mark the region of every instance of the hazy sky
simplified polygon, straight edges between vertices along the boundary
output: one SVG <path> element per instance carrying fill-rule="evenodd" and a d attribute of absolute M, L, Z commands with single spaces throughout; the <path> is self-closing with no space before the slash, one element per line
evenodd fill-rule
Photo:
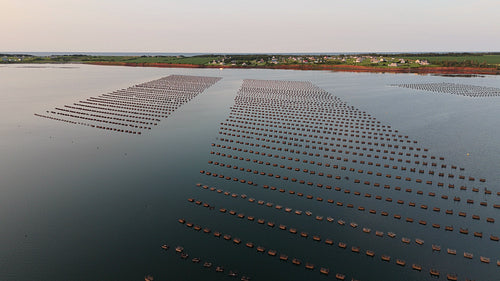
<path fill-rule="evenodd" d="M 210 0 L 6 0 L 0 0 L 0 51 L 49 51 L 128 52 L 341 52 L 384 51 L 500 51 L 500 0 L 342 0 Z"/>

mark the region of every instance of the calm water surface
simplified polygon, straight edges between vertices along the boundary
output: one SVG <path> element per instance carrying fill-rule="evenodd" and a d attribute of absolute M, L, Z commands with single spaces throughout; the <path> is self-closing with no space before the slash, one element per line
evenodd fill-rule
<path fill-rule="evenodd" d="M 498 210 L 491 207 L 499 202 L 500 156 L 500 98 L 472 98 L 392 87 L 388 84 L 445 82 L 500 87 L 500 77 L 489 76 L 471 78 L 384 74 L 273 70 L 214 70 L 108 67 L 80 65 L 9 65 L 0 67 L 0 204 L 0 280 L 143 280 L 148 273 L 156 280 L 236 280 L 180 258 L 171 249 L 166 252 L 160 249 L 160 244 L 183 245 L 189 254 L 250 276 L 254 280 L 334 280 L 335 271 L 360 280 L 431 280 L 428 269 L 434 266 L 444 273 L 456 272 L 460 279 L 500 280 L 500 267 L 495 265 L 500 256 L 500 244 L 489 240 L 489 234 L 500 234 Z M 336 201 L 350 202 L 415 218 L 485 232 L 483 238 L 446 232 L 386 217 L 335 207 L 240 184 L 226 183 L 198 173 L 208 169 L 221 173 L 228 171 L 206 163 L 213 159 L 211 143 L 218 143 L 220 125 L 228 116 L 243 79 L 310 81 L 351 105 L 370 114 L 428 149 L 430 155 L 443 156 L 447 164 L 464 168 L 464 175 L 487 179 L 486 183 L 469 183 L 467 191 L 459 191 L 459 179 L 442 179 L 456 185 L 454 189 L 434 187 L 437 194 L 474 199 L 473 205 L 379 188 L 356 185 L 342 179 L 340 184 L 344 188 L 418 202 L 416 208 L 320 189 L 309 189 L 316 196 L 334 196 Z M 220 81 L 177 110 L 152 130 L 140 136 L 120 134 L 38 118 L 34 114 L 90 97 L 160 78 L 172 74 L 223 77 Z M 190 197 L 302 229 L 367 249 L 405 259 L 409 264 L 403 267 L 342 249 L 264 227 L 196 206 L 186 201 Z M 195 187 L 198 182 L 283 205 L 345 220 L 385 232 L 392 231 L 398 234 L 397 241 L 388 237 L 380 238 L 333 223 L 319 222 L 305 216 L 295 216 Z M 328 268 L 334 273 L 327 277 L 269 256 L 187 228 L 176 221 L 182 217 L 216 230 L 237 234 L 243 241 L 250 240 Z M 298 190 L 304 187 L 274 178 L 264 182 Z M 445 209 L 467 211 L 468 218 L 443 215 Z M 419 204 L 441 207 L 441 214 L 418 208 Z M 492 195 L 470 191 L 475 186 L 492 190 Z M 411 270 L 411 263 L 419 263 L 426 269 L 421 272 Z M 432 253 L 430 244 L 442 244 L 441 253 Z M 474 260 L 463 259 L 463 251 L 474 252 Z M 479 256 L 491 257 L 491 264 L 479 263 Z M 412 245 L 404 244 L 399 240 L 404 236 L 412 238 Z M 415 245 L 413 238 L 425 239 L 424 247 Z M 391 186 L 406 185 L 393 179 L 386 179 Z M 446 248 L 457 249 L 457 256 L 447 255 Z M 470 214 L 480 214 L 481 221 L 471 220 Z M 496 218 L 494 225 L 485 221 L 486 217 Z M 487 202 L 489 207 L 479 207 L 479 201 Z M 440 180 L 425 174 L 422 179 Z M 245 176 L 259 183 L 260 177 Z M 352 172 L 338 170 L 348 176 L 354 176 Z M 351 165 L 357 169 L 369 169 L 365 166 Z M 440 280 L 446 280 L 446 275 L 441 274 Z"/>

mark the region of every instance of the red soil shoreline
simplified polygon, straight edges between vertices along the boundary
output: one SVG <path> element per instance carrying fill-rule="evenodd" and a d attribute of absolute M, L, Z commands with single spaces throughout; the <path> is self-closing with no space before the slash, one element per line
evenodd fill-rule
<path fill-rule="evenodd" d="M 228 65 L 206 65 L 184 64 L 151 63 L 136 63 L 114 62 L 90 62 L 86 64 L 101 65 L 130 66 L 137 67 L 154 67 L 177 68 L 225 68 L 248 69 L 278 69 L 301 70 L 324 70 L 350 72 L 361 72 L 394 73 L 412 73 L 429 74 L 433 73 L 438 74 L 475 74 L 496 75 L 500 75 L 500 70 L 493 68 L 454 67 L 430 67 L 408 68 L 390 68 L 372 67 L 348 65 L 277 65 L 257 67 L 234 66 Z"/>

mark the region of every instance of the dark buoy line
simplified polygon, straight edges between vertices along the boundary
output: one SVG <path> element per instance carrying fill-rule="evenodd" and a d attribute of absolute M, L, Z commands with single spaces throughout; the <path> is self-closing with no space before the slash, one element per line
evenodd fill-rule
<path fill-rule="evenodd" d="M 257 253 L 266 254 L 271 257 L 277 258 L 282 262 L 289 262 L 289 256 L 284 253 L 280 253 L 276 250 L 272 249 L 268 249 L 267 247 L 260 245 L 256 245 L 252 242 L 248 241 L 241 243 L 232 243 L 236 246 L 243 245 L 250 249 L 254 249 Z M 299 266 L 303 265 L 305 269 L 312 270 L 310 271 L 314 271 L 318 268 L 312 263 L 308 262 L 302 262 L 302 260 L 298 258 L 292 258 L 291 264 L 294 265 Z M 215 232 L 220 234 L 211 236 L 217 238 L 224 237 L 232 237 L 232 235 L 227 233 L 222 234 L 221 232 Z M 327 267 L 320 267 L 319 273 L 322 274 L 328 275 L 330 271 Z M 187 257 L 183 258 L 182 254 L 185 253 L 183 247 L 178 246 L 176 249 L 176 253 L 181 254 L 181 258 L 186 259 Z M 227 241 L 232 241 L 229 239 L 223 239 Z M 204 266 L 207 267 L 211 267 L 212 264 L 210 262 L 210 266 Z M 346 276 L 340 273 L 336 273 L 344 276 Z M 198 262 L 201 260 L 199 258 Z M 222 270 L 218 272 L 223 272 Z"/>
<path fill-rule="evenodd" d="M 279 230 L 285 230 L 289 228 L 289 233 L 294 234 L 300 233 L 300 237 L 308 238 L 309 236 L 308 232 L 304 231 L 299 232 L 296 228 L 280 224 Z M 312 240 L 319 242 L 323 240 L 326 245 L 333 245 L 332 239 L 328 238 L 322 239 L 320 235 L 311 235 Z M 435 253 L 439 252 L 441 250 L 441 246 L 432 244 L 432 252 Z M 419 238 L 415 238 L 415 244 L 419 246 L 424 245 L 425 241 Z M 411 244 L 411 239 L 406 237 L 402 237 L 401 242 L 405 244 Z M 266 220 L 262 218 L 258 218 L 257 222 L 262 225 L 266 225 Z M 340 248 L 346 248 L 347 244 L 342 241 L 338 243 Z M 473 255 L 467 252 L 464 252 L 464 257 L 471 259 Z M 349 225 L 353 228 L 357 228 L 358 224 L 352 221 Z M 371 233 L 371 229 L 366 228 L 362 228 L 363 233 Z M 375 253 L 371 250 L 367 250 L 367 255 L 373 257 Z M 375 231 L 377 237 L 382 237 L 383 233 L 379 231 Z M 388 234 L 389 238 L 394 238 L 396 235 L 390 231 Z M 359 247 L 353 246 L 353 252 L 360 252 Z M 267 226 L 272 227 L 276 226 L 274 222 L 268 222 Z M 344 226 L 345 222 L 339 220 L 339 225 Z M 220 213 L 226 213 L 224 208 L 220 208 Z M 247 221 L 254 221 L 253 216 L 248 216 L 248 218 L 253 218 Z M 246 216 L 240 213 L 242 216 L 238 218 L 243 218 Z M 184 219 L 178 220 L 183 224 Z M 188 200 L 189 202 L 193 202 L 192 200 Z M 450 249 L 448 249 L 448 253 L 450 253 Z M 452 253 L 456 254 L 456 250 Z M 230 238 L 225 239 L 229 240 Z"/>
<path fill-rule="evenodd" d="M 107 94 L 103 94 L 97 97 L 93 97 L 62 107 L 57 107 L 46 114 L 35 114 L 35 116 L 68 123 L 81 125 L 110 131 L 134 134 L 141 134 L 146 130 L 150 130 L 179 107 L 188 102 L 221 79 L 220 77 L 213 77 L 178 75 L 171 75 L 166 77 L 136 85 Z"/>
<path fill-rule="evenodd" d="M 453 281 L 457 274 L 441 272 L 440 262 L 426 264 L 412 263 L 411 256 L 399 258 L 387 248 L 382 256 L 377 248 L 365 249 L 356 246 L 356 241 L 337 241 L 327 233 L 313 232 L 300 225 L 290 226 L 281 221 L 269 220 L 249 214 L 252 208 L 262 208 L 255 213 L 279 211 L 283 214 L 300 218 L 309 218 L 317 223 L 323 223 L 377 237 L 386 237 L 390 243 L 408 245 L 409 255 L 419 247 L 428 248 L 433 255 L 446 254 L 440 257 L 445 265 L 456 252 L 450 244 L 441 254 L 441 246 L 431 237 L 409 237 L 393 230 L 404 224 L 413 227 L 427 227 L 444 237 L 451 235 L 498 243 L 498 235 L 489 233 L 475 223 L 469 228 L 468 224 L 477 221 L 494 224 L 497 214 L 492 212 L 500 206 L 486 179 L 467 174 L 459 165 L 447 162 L 446 158 L 435 154 L 416 140 L 381 122 L 369 114 L 353 107 L 327 92 L 308 82 L 261 80 L 244 80 L 228 116 L 220 125 L 219 134 L 210 151 L 209 166 L 200 171 L 212 185 L 196 184 L 203 189 L 212 191 L 228 199 L 243 199 L 252 205 L 246 206 L 245 213 L 204 202 L 194 200 L 192 206 L 210 206 L 219 211 L 208 217 L 225 216 L 256 227 L 271 229 L 280 235 L 297 236 L 297 243 L 318 243 L 324 247 L 334 246 L 343 249 L 343 253 L 361 254 L 376 261 L 395 265 L 437 277 L 443 275 Z M 267 256 L 276 257 L 282 262 L 291 261 L 295 265 L 326 275 L 330 274 L 328 267 L 322 267 L 279 252 L 271 244 L 269 248 L 214 231 L 214 237 L 253 249 Z M 361 215 L 376 215 L 388 222 L 386 227 L 394 231 L 382 231 L 373 225 L 359 225 L 348 218 Z M 298 196 L 301 210 L 284 205 L 284 194 Z M 465 222 L 460 225 L 445 225 L 438 219 L 450 216 Z M 323 204 L 321 210 L 332 210 L 320 215 L 309 210 L 316 204 Z M 485 264 L 490 263 L 488 258 L 472 254 L 472 260 Z M 326 215 L 336 213 L 342 208 L 342 214 L 335 218 Z M 346 278 L 341 272 L 334 277 L 339 280 Z M 250 194 L 258 192 L 262 198 L 254 198 Z M 463 258 L 471 259 L 468 250 Z"/>
<path fill-rule="evenodd" d="M 496 97 L 500 96 L 500 88 L 489 87 L 472 85 L 453 83 L 426 83 L 404 84 L 394 84 L 390 85 L 404 88 L 408 88 L 417 90 L 421 90 L 439 93 L 445 93 L 470 97 Z"/>
<path fill-rule="evenodd" d="M 353 204 L 349 202 L 346 206 L 343 202 L 337 201 L 335 205 L 333 199 L 329 199 L 325 201 L 320 197 L 317 197 L 315 201 L 319 203 L 326 202 L 334 206 L 341 207 L 346 207 L 349 209 L 355 209 Z M 285 189 L 280 189 L 282 193 L 286 194 L 295 195 L 307 199 L 312 199 L 312 196 L 307 196 L 305 198 L 303 193 L 297 193 L 293 191 L 289 191 L 287 194 Z M 440 229 L 442 225 L 435 223 L 429 223 L 435 229 Z M 470 231 L 463 229 L 459 228 L 459 233 L 467 235 Z M 419 225 L 423 226 L 427 226 L 427 220 L 419 220 Z M 394 214 L 393 218 L 399 221 L 402 219 L 402 216 L 398 214 Z M 444 231 L 454 231 L 454 228 L 451 226 L 445 226 Z M 498 241 L 498 236 L 491 234 L 490 239 L 492 241 Z M 389 212 L 385 211 L 381 211 L 380 214 L 385 217 L 389 217 Z M 408 223 L 413 223 L 415 219 L 408 217 L 404 219 Z M 466 212 L 459 212 L 457 217 L 467 217 Z M 365 211 L 365 209 L 362 205 L 355 208 L 359 211 Z M 263 186 L 264 189 L 271 190 L 277 190 L 277 187 L 271 188 L 265 186 Z M 300 215 L 302 214 L 302 210 L 295 210 L 295 214 Z M 377 211 L 373 210 L 369 210 L 369 214 L 377 214 Z M 421 209 L 427 210 L 428 209 L 427 205 L 421 205 Z M 372 197 L 378 200 L 382 200 L 382 196 L 376 196 Z M 259 200 L 259 205 L 264 205 L 265 202 L 263 200 Z M 255 198 L 251 198 L 247 200 L 250 202 L 255 202 Z M 372 198 L 371 194 L 364 194 L 366 195 L 363 197 Z M 342 191 L 338 186 L 334 189 L 337 191 Z M 447 210 L 449 215 L 449 213 L 453 214 L 452 210 Z M 387 202 L 392 202 L 392 199 L 388 200 L 386 199 Z M 284 208 L 284 211 L 291 212 L 286 210 L 289 208 Z M 229 195 L 230 193 L 226 191 L 226 195 Z M 205 174 L 210 172 L 203 171 Z M 232 196 L 235 198 L 238 196 Z M 492 224 L 495 221 L 491 221 Z"/>
<path fill-rule="evenodd" d="M 324 240 L 325 245 L 333 245 L 333 241 L 327 238 L 322 240 L 321 236 L 317 235 L 311 235 L 313 241 L 320 242 Z M 360 253 L 360 248 L 356 246 L 352 246 L 352 252 L 356 253 Z M 301 237 L 307 238 L 309 237 L 308 232 L 301 231 L 300 234 Z M 338 242 L 340 248 L 345 248 L 347 247 L 347 244 L 344 242 Z M 290 228 L 290 229 L 289 233 L 293 234 L 297 234 L 297 232 L 295 228 Z M 273 256 L 277 255 L 275 250 L 269 250 L 269 255 Z M 370 250 L 366 250 L 368 256 L 374 256 L 374 252 Z M 266 220 L 262 219 L 259 219 L 257 223 L 265 225 Z M 422 246 L 423 242 L 421 239 L 416 239 L 416 243 Z M 230 240 L 230 235 L 225 233 L 224 238 L 226 240 Z M 271 224 L 267 223 L 267 226 L 272 227 L 274 226 L 274 222 Z M 286 229 L 285 225 L 284 227 L 280 227 L 280 230 L 286 230 Z M 241 239 L 238 239 L 239 242 L 237 244 L 241 243 Z M 409 238 L 403 238 L 403 242 L 404 240 Z M 264 252 L 264 249 L 259 250 Z M 183 221 L 185 220 L 183 219 L 179 219 Z M 408 242 L 410 241 L 406 242 L 404 243 L 410 243 Z M 222 212 L 220 213 L 224 213 L 226 212 Z M 353 224 L 352 222 L 351 225 Z"/>
<path fill-rule="evenodd" d="M 272 174 L 261 172 L 247 168 L 245 172 L 252 172 L 255 174 L 259 174 L 263 176 L 272 176 Z M 222 167 L 233 168 L 238 166 L 225 165 L 227 164 L 217 162 L 209 161 L 209 165 L 210 164 L 218 165 Z M 429 192 L 427 196 L 434 197 L 437 195 L 433 192 Z M 468 204 L 474 204 L 474 201 L 471 199 L 467 199 L 466 202 Z M 486 218 L 486 221 L 489 222 L 494 223 L 495 220 L 492 218 Z M 397 200 L 396 203 L 401 205 L 406 202 L 402 200 Z M 315 185 L 320 188 L 324 188 L 324 184 L 318 183 Z M 353 195 L 360 196 L 362 192 L 354 191 Z M 440 208 L 434 207 L 431 209 L 436 212 L 440 212 Z M 453 210 L 446 210 L 446 214 L 453 215 Z M 415 202 L 408 202 L 408 205 L 414 207 L 416 206 Z M 442 194 L 441 199 L 448 200 L 448 196 Z M 421 205 L 421 209 L 427 210 L 429 208 L 425 205 Z M 476 215 L 472 215 L 472 219 L 480 219 L 480 217 Z M 323 201 L 323 198 L 317 196 L 316 201 Z M 393 202 L 392 198 L 387 197 L 386 200 L 388 202 Z M 244 179 L 239 179 L 240 183 L 244 183 L 247 181 Z M 391 185 L 384 185 L 384 189 L 389 189 Z M 486 202 L 481 202 L 480 206 L 487 206 Z M 345 194 L 351 194 L 349 190 L 345 189 Z M 366 198 L 372 198 L 371 195 L 364 194 Z M 312 195 L 307 195 L 307 199 L 313 199 Z M 335 187 L 336 192 L 342 189 L 339 187 Z M 326 185 L 325 189 L 330 189 L 333 187 Z M 286 189 L 280 188 L 281 192 L 286 192 Z M 381 200 L 383 198 L 375 196 L 375 199 Z M 413 191 L 408 189 L 405 192 L 410 193 Z M 281 175 L 275 175 L 276 178 L 281 178 Z M 298 196 L 303 196 L 303 193 L 297 193 Z M 354 183 L 360 183 L 360 181 L 354 180 Z M 466 213 L 465 215 L 461 215 L 461 217 L 467 217 Z M 248 182 L 253 186 L 253 181 Z M 241 169 L 246 169 L 243 167 L 239 167 L 241 171 Z M 310 185 L 314 185 L 313 183 L 307 184 Z M 374 186 L 378 185 L 374 182 Z M 457 198 L 455 201 L 459 201 Z M 459 214 L 464 212 L 458 212 Z M 340 177 L 337 178 L 340 179 Z M 305 183 L 305 181 L 302 182 Z M 266 188 L 266 186 L 263 187 Z M 401 188 L 398 189 L 401 190 Z"/>
<path fill-rule="evenodd" d="M 229 270 L 225 271 L 223 266 L 217 266 L 213 267 L 213 263 L 210 261 L 202 261 L 202 259 L 198 257 L 194 257 L 190 259 L 188 259 L 190 255 L 185 251 L 184 247 L 180 246 L 176 246 L 175 248 L 175 252 L 180 258 L 185 260 L 189 260 L 194 264 L 198 264 L 203 267 L 209 269 L 215 269 L 216 272 L 222 273 L 227 272 L 227 275 L 231 277 L 240 277 L 240 274 L 235 270 Z M 170 247 L 166 244 L 161 245 L 162 250 L 168 251 Z M 241 279 L 239 280 L 251 280 L 249 279 L 251 278 L 246 275 L 241 275 Z M 178 220 L 181 221 L 181 219 Z"/>
<path fill-rule="evenodd" d="M 333 159 L 365 165 L 380 167 L 387 169 L 400 170 L 402 174 L 393 176 L 395 179 L 409 181 L 414 181 L 418 183 L 423 183 L 422 179 L 403 176 L 403 173 L 409 175 L 418 173 L 419 174 L 427 173 L 428 175 L 443 178 L 446 174 L 442 172 L 436 173 L 435 169 L 429 170 L 407 167 L 406 165 L 394 165 L 385 164 L 383 165 L 379 162 L 374 162 L 362 160 L 358 160 L 351 157 L 350 159 L 346 157 L 335 157 L 330 154 L 323 154 L 322 157 L 326 159 Z M 251 142 L 244 142 L 236 140 L 235 143 L 247 146 L 263 147 L 261 149 L 270 149 L 300 154 L 305 154 L 307 152 L 296 149 L 284 149 L 267 146 L 262 146 L 257 143 Z M 314 165 L 315 161 L 302 160 L 298 158 L 287 157 L 282 154 L 274 154 L 267 152 L 267 156 L 284 160 L 299 162 L 302 162 L 302 165 L 307 164 Z M 242 149 L 240 148 L 236 150 L 259 155 L 266 155 L 266 151 L 255 151 L 251 149 Z M 388 159 L 392 161 L 396 160 L 392 157 L 380 156 L 376 154 L 368 154 L 365 156 L 370 157 Z M 444 182 L 438 181 L 433 184 L 432 180 L 424 182 L 429 185 L 437 185 L 439 187 L 445 186 Z M 369 170 L 365 172 L 362 170 L 358 170 L 358 173 L 365 173 L 368 175 L 374 175 L 373 171 Z M 233 147 L 219 144 L 215 146 L 219 148 L 231 149 Z M 327 163 L 323 167 L 338 169 L 338 165 L 331 165 Z M 464 175 L 460 175 L 456 178 L 463 181 L 467 181 L 466 177 Z M 464 182 L 460 188 L 461 191 L 469 190 L 468 189 Z M 229 138 L 220 138 L 220 141 L 231 142 L 234 141 Z M 264 164 L 254 159 L 245 158 L 246 161 L 252 161 L 255 163 Z M 316 154 L 309 153 L 309 157 L 312 156 L 320 158 L 321 154 L 316 153 Z M 492 194 L 491 190 L 484 188 L 484 193 L 488 195 Z M 352 155 L 364 156 L 363 153 L 352 152 Z M 213 151 L 214 154 L 219 155 L 226 156 L 226 154 Z M 472 192 L 479 192 L 479 188 L 472 188 Z M 454 178 L 454 174 L 448 173 L 448 178 Z M 476 180 L 473 177 L 469 177 L 468 182 Z M 453 188 L 456 186 L 450 183 L 447 187 Z M 350 150 L 344 150 L 343 153 L 350 154 Z M 316 166 L 323 166 L 322 162 L 318 162 Z M 386 178 L 392 178 L 391 174 L 386 174 Z M 481 184 L 487 181 L 484 179 L 480 179 Z M 397 158 L 397 162 L 403 162 L 401 158 Z M 376 173 L 376 176 L 382 176 L 382 173 Z M 428 162 L 424 162 L 421 164 L 427 166 Z M 295 171 L 300 171 L 303 169 L 295 168 Z M 435 163 L 431 163 L 433 167 L 438 165 Z M 266 165 L 271 165 L 271 162 L 266 162 Z M 420 161 L 415 161 L 416 164 L 420 164 Z M 412 162 L 408 160 L 406 160 L 407 164 Z M 311 171 L 311 175 L 315 173 L 315 171 Z M 348 169 L 352 172 L 355 172 L 355 170 Z M 337 150 L 331 149 L 334 153 Z M 343 150 L 338 150 L 341 154 Z M 272 167 L 277 167 L 274 163 Z M 457 167 L 452 165 L 452 169 Z M 228 158 L 231 154 L 227 153 Z M 375 151 L 381 151 L 379 148 Z M 448 165 L 442 164 L 442 167 Z M 341 179 L 338 175 L 336 178 Z M 345 169 L 343 165 L 341 169 Z M 323 148 L 320 145 L 319 148 Z M 329 150 L 327 147 L 325 150 Z"/>
<path fill-rule="evenodd" d="M 277 148 L 259 144 L 255 141 L 267 141 L 276 142 L 267 138 L 259 138 L 249 141 L 240 141 L 233 138 L 234 134 L 221 133 L 226 136 L 219 141 L 233 142 L 247 148 L 237 150 L 247 153 L 266 155 L 270 157 L 292 160 L 297 162 L 301 159 L 289 157 L 287 158 L 282 154 L 286 152 L 311 156 L 319 158 L 342 160 L 346 162 L 358 163 L 362 165 L 366 165 L 382 167 L 380 160 L 372 160 L 376 163 L 370 161 L 366 162 L 363 157 L 386 160 L 402 163 L 405 156 L 402 152 L 398 152 L 398 156 L 385 156 L 380 153 L 385 153 L 396 154 L 396 150 L 378 149 L 369 148 L 368 151 L 373 151 L 373 153 L 368 153 L 358 152 L 347 149 L 330 149 L 324 146 L 312 146 L 312 149 L 325 150 L 321 153 L 307 153 L 307 150 L 303 150 L 290 148 Z M 435 173 L 435 169 L 445 170 L 448 165 L 442 164 L 440 169 L 436 163 L 417 160 L 413 161 L 409 160 L 405 160 L 405 164 L 392 165 L 384 164 L 383 168 L 396 170 L 400 170 L 400 173 L 411 174 L 422 174 L 426 173 L 430 176 L 446 177 L 444 172 Z M 264 149 L 269 149 L 281 151 L 281 154 L 274 154 L 264 151 Z M 345 156 L 342 158 L 333 154 L 352 154 L 351 160 Z M 417 168 L 418 165 L 429 166 L 436 167 L 427 169 Z M 303 160 L 302 163 L 315 165 L 315 161 L 311 161 Z M 464 181 L 468 180 L 464 175 L 460 175 L 456 178 Z M 453 171 L 446 170 L 448 174 L 448 178 L 454 178 L 456 175 L 449 173 Z M 232 146 L 221 145 L 220 144 L 216 147 L 229 148 Z M 468 181 L 475 182 L 475 178 L 469 176 Z M 260 151 L 256 148 L 256 151 L 252 150 L 252 147 L 262 147 Z M 367 150 L 366 148 L 361 149 L 360 146 L 356 146 L 355 149 Z M 485 178 L 478 180 L 482 183 L 486 182 Z M 322 162 L 318 161 L 317 166 L 322 166 Z M 411 153 L 406 153 L 406 157 L 412 156 Z M 328 162 L 324 167 L 330 167 Z M 451 169 L 456 169 L 456 166 L 451 166 Z M 344 147 L 355 148 L 351 145 Z M 416 157 L 421 154 L 412 154 Z M 358 170 L 361 174 L 364 170 Z M 415 164 L 415 168 L 410 167 Z M 426 157 L 424 154 L 420 156 Z M 406 164 L 410 164 L 409 168 Z M 367 173 L 372 172 L 367 170 Z M 444 183 L 437 183 L 444 185 Z"/>

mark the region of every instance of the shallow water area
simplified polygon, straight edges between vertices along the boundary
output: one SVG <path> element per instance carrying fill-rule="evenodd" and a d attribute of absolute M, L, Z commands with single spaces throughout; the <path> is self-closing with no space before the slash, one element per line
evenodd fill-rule
<path fill-rule="evenodd" d="M 400 74 L 346 73 L 324 71 L 179 69 L 76 65 L 9 65 L 0 68 L 0 189 L 2 193 L 0 200 L 0 280 L 141 280 L 148 274 L 156 280 L 239 280 L 244 275 L 256 280 L 306 280 L 335 279 L 336 272 L 361 280 L 431 280 L 428 267 L 434 263 L 441 272 L 440 280 L 446 280 L 446 273 L 456 273 L 460 279 L 491 280 L 491 276 L 500 276 L 498 242 L 490 241 L 489 234 L 498 235 L 499 211 L 492 206 L 499 203 L 500 135 L 498 125 L 500 98 L 492 97 L 478 99 L 388 86 L 392 84 L 417 83 L 451 83 L 500 88 L 500 78 L 495 76 L 469 77 L 447 77 Z M 431 166 L 408 164 L 408 168 L 425 169 L 425 174 L 383 168 L 384 164 L 403 165 L 383 158 L 369 160 L 364 156 L 336 152 L 333 159 L 318 159 L 309 155 L 294 155 L 300 162 L 240 152 L 241 156 L 316 171 L 316 175 L 213 155 L 211 151 L 225 151 L 210 144 L 223 144 L 221 126 L 229 117 L 244 79 L 308 81 L 357 109 L 365 112 L 409 139 L 418 141 L 415 147 L 428 148 L 427 154 L 445 158 L 446 168 L 434 167 L 436 175 L 428 175 Z M 128 135 L 38 118 L 33 114 L 170 75 L 186 75 L 218 77 L 222 79 L 176 110 L 153 129 L 140 135 Z M 208 160 L 281 175 L 342 188 L 337 191 L 214 165 Z M 224 180 L 201 174 L 200 169 L 256 182 L 258 186 Z M 322 202 L 263 188 L 264 184 L 325 198 Z M 358 159 L 356 163 L 339 161 L 347 170 L 304 163 L 302 160 L 336 164 L 336 157 Z M 247 240 L 279 252 L 275 257 L 244 246 Z M 177 223 L 180 217 L 213 231 L 206 234 Z M 229 233 L 245 242 L 239 245 L 213 236 L 214 231 Z M 276 209 L 275 205 L 312 212 L 312 216 L 292 214 Z M 237 198 L 196 186 L 197 182 L 237 194 Z M 249 202 L 240 194 L 273 203 L 272 207 Z M 459 190 L 464 181 L 458 178 L 460 174 L 475 177 L 473 184 L 466 179 L 467 190 Z M 188 202 L 188 197 L 214 205 L 214 210 Z M 184 260 L 173 249 L 181 244 L 190 256 Z M 298 234 L 280 230 L 279 224 L 298 228 Z M 274 227 L 258 224 L 258 217 L 276 223 Z M 360 164 L 360 160 L 380 162 L 382 167 Z M 328 277 L 318 273 L 321 265 L 331 269 Z M 280 251 L 286 251 L 290 258 L 287 262 L 279 260 Z M 343 207 L 325 202 L 327 197 L 344 203 Z M 229 214 L 230 209 L 246 215 L 243 220 Z M 291 257 L 301 257 L 302 265 L 292 266 Z M 411 269 L 413 262 L 424 266 L 422 273 Z M 388 264 L 379 258 L 386 252 L 393 258 Z M 394 179 L 397 174 L 412 178 L 411 182 Z M 491 257 L 490 264 L 480 263 L 479 256 Z M 317 266 L 312 272 L 303 266 L 309 261 Z M 441 252 L 432 252 L 431 244 L 442 245 Z M 396 265 L 396 257 L 406 260 L 406 267 Z M 376 252 L 375 259 L 365 255 L 366 248 Z M 457 249 L 457 256 L 447 255 L 446 248 Z M 472 261 L 463 257 L 463 252 L 474 252 Z M 323 240 L 330 236 L 335 244 L 328 247 Z M 459 234 L 458 228 L 469 228 L 469 235 Z M 238 271 L 238 279 L 228 276 L 229 270 Z M 311 236 L 317 232 L 323 241 L 315 242 Z M 473 237 L 473 231 L 484 232 L 483 238 Z M 402 237 L 411 237 L 411 245 L 401 242 Z M 341 176 L 340 180 L 325 177 L 328 173 Z M 454 232 L 444 231 L 445 225 L 454 225 Z M 361 247 L 361 253 L 352 253 L 351 246 Z M 347 243 L 347 249 L 337 247 L 339 240 Z M 224 266 L 224 273 L 215 272 L 216 265 Z M 214 263 L 212 268 L 203 267 L 205 260 Z M 376 237 L 375 230 L 384 231 L 384 237 Z M 433 229 L 431 222 L 440 223 L 441 229 Z M 250 139 L 234 136 L 234 140 L 246 142 Z M 424 245 L 415 244 L 415 237 L 424 240 Z M 486 217 L 496 218 L 495 224 L 486 222 Z M 367 175 L 369 169 L 384 176 Z M 454 209 L 454 215 L 445 215 L 446 209 Z M 200 257 L 201 263 L 192 263 L 192 257 Z M 368 214 L 368 209 L 377 209 L 377 215 Z M 459 210 L 468 213 L 465 218 L 458 216 Z M 159 247 L 167 243 L 171 248 L 165 251 Z M 310 235 L 306 238 L 298 235 L 305 230 Z M 398 235 L 393 239 L 386 235 L 392 231 Z M 394 214 L 402 214 L 402 220 L 393 219 Z M 365 206 L 366 212 L 357 211 L 357 206 Z M 418 220 L 427 220 L 427 226 L 418 224 Z M 345 220 L 347 225 L 338 225 L 339 218 Z M 453 201 L 454 196 L 461 196 L 462 202 Z M 388 211 L 389 217 L 381 216 L 380 211 Z M 471 219 L 472 214 L 478 214 L 481 220 Z M 414 218 L 414 223 L 405 222 L 406 217 Z M 369 234 L 362 231 L 363 227 L 372 229 Z M 478 202 L 488 202 L 488 207 L 480 206 Z M 323 222 L 313 218 L 318 215 L 323 216 Z M 250 222 L 246 216 L 254 216 L 256 221 Z M 466 204 L 465 199 L 475 200 L 473 204 Z M 327 222 L 327 216 L 334 217 L 334 222 Z M 416 194 L 417 190 L 424 190 L 422 197 Z M 222 214 L 218 208 L 226 208 L 228 212 Z M 382 183 L 380 187 L 372 186 L 375 181 Z M 491 195 L 484 194 L 485 188 L 492 191 Z M 357 229 L 348 225 L 356 221 Z M 414 182 L 420 176 L 424 183 Z M 414 200 L 416 207 L 407 206 Z M 445 177 L 436 176 L 441 170 Z M 374 199 L 379 194 L 384 200 Z"/>

